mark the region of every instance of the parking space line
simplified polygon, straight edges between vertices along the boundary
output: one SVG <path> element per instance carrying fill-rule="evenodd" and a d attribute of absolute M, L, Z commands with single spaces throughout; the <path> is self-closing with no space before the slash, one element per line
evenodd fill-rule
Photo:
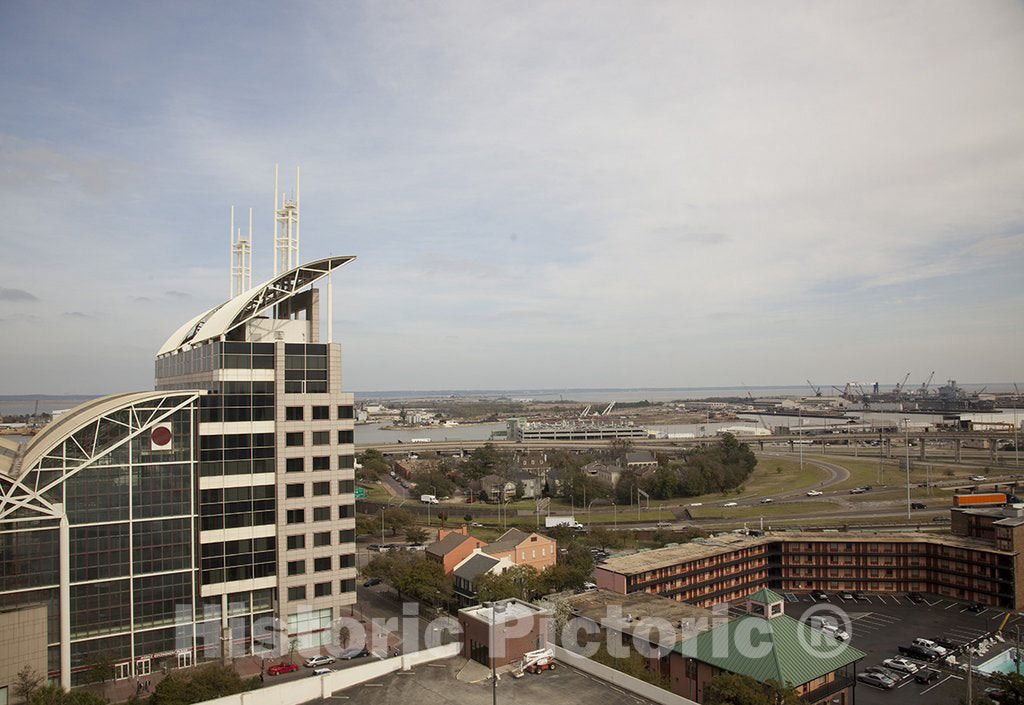
<path fill-rule="evenodd" d="M 939 681 L 935 684 L 921 691 L 921 696 L 933 689 L 943 684 L 947 681 L 955 677 L 956 676 L 949 675 L 944 679 Z"/>
<path fill-rule="evenodd" d="M 984 614 L 988 611 L 989 611 L 989 608 L 985 608 L 976 614 L 978 615 L 976 616 L 980 616 Z"/>
<path fill-rule="evenodd" d="M 957 603 L 952 603 L 943 609 L 947 610 L 956 606 Z"/>

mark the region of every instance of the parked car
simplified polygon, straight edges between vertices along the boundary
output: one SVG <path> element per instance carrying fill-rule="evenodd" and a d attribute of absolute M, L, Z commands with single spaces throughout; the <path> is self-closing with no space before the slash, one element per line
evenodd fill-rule
<path fill-rule="evenodd" d="M 866 492 L 866 490 L 862 487 L 856 487 L 858 488 L 854 488 L 849 491 L 850 494 L 861 494 Z"/>
<path fill-rule="evenodd" d="M 827 624 L 821 627 L 822 631 L 832 636 L 836 639 L 843 642 L 849 641 L 850 637 L 848 633 L 844 630 L 835 625 Z"/>
<path fill-rule="evenodd" d="M 922 594 L 918 592 L 911 592 L 906 596 L 913 602 L 917 604 L 924 602 L 924 598 Z"/>
<path fill-rule="evenodd" d="M 867 597 L 862 593 L 858 591 L 859 592 L 854 592 L 853 595 L 854 599 L 858 601 L 863 601 L 867 600 Z"/>
<path fill-rule="evenodd" d="M 332 657 L 321 655 L 308 658 L 304 663 L 305 666 L 310 668 L 327 665 L 334 663 L 334 659 Z"/>
<path fill-rule="evenodd" d="M 285 662 L 270 665 L 267 671 L 270 676 L 274 676 L 299 670 L 299 666 L 293 663 Z"/>
<path fill-rule="evenodd" d="M 936 637 L 932 640 L 938 645 L 944 648 L 948 651 L 954 650 L 960 646 L 960 644 L 951 640 L 941 637 Z"/>
<path fill-rule="evenodd" d="M 316 676 L 328 674 L 333 672 L 333 669 L 326 667 L 321 667 L 313 670 L 312 675 Z"/>
<path fill-rule="evenodd" d="M 942 674 L 938 671 L 930 668 L 923 668 L 916 673 L 914 678 L 917 683 L 924 684 L 930 683 L 936 679 Z"/>
<path fill-rule="evenodd" d="M 582 586 L 584 591 L 591 591 L 597 589 L 597 585 L 592 582 L 584 582 Z"/>
<path fill-rule="evenodd" d="M 474 528 L 483 528 L 483 524 L 482 524 L 478 522 L 473 522 L 469 525 Z"/>
<path fill-rule="evenodd" d="M 972 481 L 977 482 L 983 482 L 987 480 L 987 477 L 982 475 L 973 475 L 968 478 Z"/>
<path fill-rule="evenodd" d="M 671 522 L 665 521 L 660 521 L 658 522 L 657 522 L 656 526 L 660 528 L 665 528 L 670 527 L 672 526 Z"/>
<path fill-rule="evenodd" d="M 872 666 L 865 669 L 866 672 L 871 672 L 876 673 L 897 682 L 902 678 L 902 674 L 891 670 L 880 665 Z"/>
<path fill-rule="evenodd" d="M 840 593 L 840 597 L 844 600 L 849 600 L 851 601 L 856 599 L 855 594 L 849 591 L 844 591 Z"/>
<path fill-rule="evenodd" d="M 810 594 L 813 599 L 818 600 L 827 600 L 828 598 L 827 594 L 820 590 L 813 590 Z"/>
<path fill-rule="evenodd" d="M 987 698 L 996 702 L 1013 702 L 1013 696 L 1006 690 L 996 687 L 989 687 L 984 690 L 983 695 Z"/>
<path fill-rule="evenodd" d="M 723 503 L 723 507 L 733 507 L 738 506 L 738 503 L 734 501 L 730 502 L 728 502 L 724 504 Z"/>
<path fill-rule="evenodd" d="M 381 551 L 382 547 L 380 544 L 374 544 L 376 543 L 372 544 L 369 544 L 367 548 L 368 551 L 379 552 Z"/>
<path fill-rule="evenodd" d="M 807 492 L 806 491 L 806 496 L 811 497 L 820 496 L 824 493 L 818 490 L 812 490 Z"/>
<path fill-rule="evenodd" d="M 343 650 L 337 657 L 342 660 L 350 660 L 370 655 L 369 652 L 365 647 L 353 647 Z"/>
<path fill-rule="evenodd" d="M 914 509 L 923 509 L 927 508 L 927 505 L 921 502 L 912 502 L 911 504 L 911 508 Z"/>
<path fill-rule="evenodd" d="M 974 602 L 967 607 L 968 611 L 976 613 L 984 611 L 985 607 L 984 605 L 978 602 Z"/>
<path fill-rule="evenodd" d="M 916 665 L 904 658 L 900 657 L 893 657 L 883 661 L 883 665 L 888 668 L 893 670 L 911 674 L 915 673 L 919 670 L 917 665 Z"/>
<path fill-rule="evenodd" d="M 887 690 L 892 689 L 895 685 L 894 681 L 879 674 L 865 671 L 857 674 L 856 678 L 860 682 L 882 689 Z"/>
<path fill-rule="evenodd" d="M 762 504 L 768 504 L 773 503 L 773 498 L 767 497 L 760 500 L 761 505 Z"/>
<path fill-rule="evenodd" d="M 381 584 L 382 580 L 381 578 L 375 576 L 371 577 L 364 581 L 363 586 L 366 587 L 371 587 L 376 585 Z"/>

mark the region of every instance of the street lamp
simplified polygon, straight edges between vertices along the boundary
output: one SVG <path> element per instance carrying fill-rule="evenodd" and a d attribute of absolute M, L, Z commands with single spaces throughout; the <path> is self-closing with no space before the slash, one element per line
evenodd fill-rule
<path fill-rule="evenodd" d="M 496 677 L 495 646 L 495 634 L 497 626 L 497 615 L 506 611 L 506 605 L 500 605 L 495 602 L 485 602 L 484 606 L 489 607 L 491 611 L 490 628 L 490 640 L 489 657 L 491 664 L 492 692 L 492 705 L 496 705 L 497 701 L 496 692 L 496 685 L 497 681 Z"/>
<path fill-rule="evenodd" d="M 907 515 L 908 523 L 911 519 L 911 492 L 909 436 L 909 417 L 903 417 L 905 436 L 905 456 L 906 470 L 907 492 Z"/>
<path fill-rule="evenodd" d="M 592 499 L 587 508 L 588 514 L 588 531 L 592 531 L 592 506 L 594 502 L 598 501 L 598 499 Z"/>

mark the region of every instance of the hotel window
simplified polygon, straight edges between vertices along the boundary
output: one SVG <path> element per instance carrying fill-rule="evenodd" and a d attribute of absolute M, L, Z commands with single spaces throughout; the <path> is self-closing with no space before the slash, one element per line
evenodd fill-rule
<path fill-rule="evenodd" d="M 325 481 L 321 482 L 313 482 L 313 496 L 321 496 L 330 495 L 330 481 Z"/>
<path fill-rule="evenodd" d="M 330 443 L 330 431 L 314 431 L 312 434 L 312 445 L 316 446 L 329 445 Z"/>
<path fill-rule="evenodd" d="M 338 457 L 338 469 L 350 469 L 354 468 L 354 456 L 350 455 L 342 455 Z"/>
<path fill-rule="evenodd" d="M 287 510 L 286 519 L 287 524 L 295 524 L 304 523 L 304 509 L 290 509 L 292 510 Z"/>
<path fill-rule="evenodd" d="M 322 572 L 331 570 L 331 557 L 323 557 L 314 559 L 314 572 Z"/>
<path fill-rule="evenodd" d="M 287 593 L 289 601 L 306 600 L 306 586 L 296 586 L 294 587 L 289 587 Z"/>
<path fill-rule="evenodd" d="M 331 509 L 328 505 L 321 507 L 317 507 L 313 508 L 313 522 L 326 521 L 330 521 Z"/>
<path fill-rule="evenodd" d="M 300 406 L 295 407 L 286 407 L 286 420 L 291 421 L 300 421 L 304 420 L 304 407 Z"/>
<path fill-rule="evenodd" d="M 337 407 L 338 419 L 350 419 L 354 418 L 354 413 L 353 406 L 349 405 L 342 405 Z"/>
<path fill-rule="evenodd" d="M 288 432 L 286 435 L 286 446 L 303 446 L 304 442 L 304 432 Z"/>
<path fill-rule="evenodd" d="M 312 458 L 312 469 L 315 471 L 326 470 L 330 470 L 330 460 L 329 456 L 316 456 Z"/>
<path fill-rule="evenodd" d="M 331 532 L 317 532 L 313 534 L 313 546 L 316 547 L 326 546 L 330 545 L 331 539 Z"/>
<path fill-rule="evenodd" d="M 286 498 L 300 498 L 304 496 L 304 483 L 298 483 L 296 484 L 286 484 Z"/>
<path fill-rule="evenodd" d="M 354 492 L 355 485 L 354 480 L 338 480 L 338 494 L 349 494 Z"/>
<path fill-rule="evenodd" d="M 313 420 L 325 420 L 329 419 L 329 406 L 312 406 L 312 416 Z"/>
<path fill-rule="evenodd" d="M 350 444 L 354 442 L 354 434 L 353 430 L 338 430 L 338 444 Z"/>
<path fill-rule="evenodd" d="M 305 468 L 305 459 L 301 457 L 296 458 L 290 458 L 286 459 L 286 472 L 302 472 Z"/>
<path fill-rule="evenodd" d="M 306 565 L 304 560 L 300 560 L 298 561 L 289 561 L 287 564 L 287 574 L 290 576 L 301 575 L 306 572 Z"/>
<path fill-rule="evenodd" d="M 339 556 L 339 568 L 349 568 L 355 566 L 355 554 L 345 554 Z"/>
<path fill-rule="evenodd" d="M 319 597 L 330 596 L 332 592 L 331 582 L 315 583 L 314 586 L 314 597 Z"/>

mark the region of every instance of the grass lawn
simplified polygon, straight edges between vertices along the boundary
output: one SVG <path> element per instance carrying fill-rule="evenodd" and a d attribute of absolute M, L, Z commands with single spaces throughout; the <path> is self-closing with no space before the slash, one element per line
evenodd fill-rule
<path fill-rule="evenodd" d="M 818 459 L 847 468 L 850 472 L 849 479 L 832 487 L 832 489 L 849 489 L 863 485 L 906 486 L 906 472 L 899 468 L 899 458 L 883 459 L 881 481 L 879 483 L 878 458 L 858 458 L 814 455 L 811 459 Z M 933 482 L 950 479 L 957 477 L 966 479 L 970 475 L 978 473 L 977 468 L 961 467 L 915 460 L 912 453 L 911 462 L 911 484 L 915 485 L 929 480 Z"/>
<path fill-rule="evenodd" d="M 721 505 L 690 508 L 691 513 L 696 519 L 711 518 L 721 518 L 725 519 L 757 517 L 789 517 L 810 514 L 831 512 L 840 509 L 838 505 L 829 501 L 819 501 L 814 501 L 781 503 L 751 506 L 723 507 Z"/>

